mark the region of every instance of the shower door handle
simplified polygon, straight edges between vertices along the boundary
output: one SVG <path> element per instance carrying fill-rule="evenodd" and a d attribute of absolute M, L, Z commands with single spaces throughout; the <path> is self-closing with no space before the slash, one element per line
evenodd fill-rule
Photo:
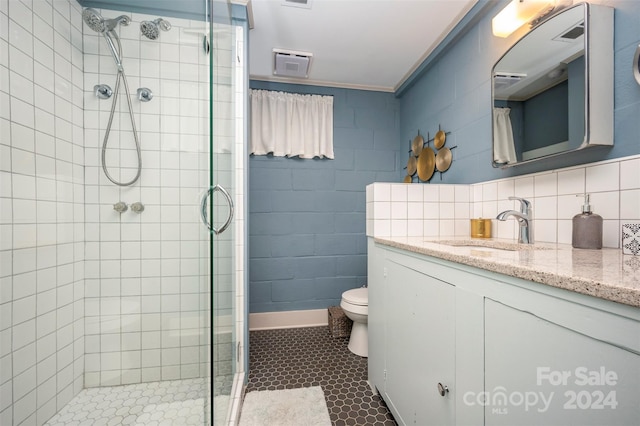
<path fill-rule="evenodd" d="M 227 200 L 229 207 L 229 215 L 225 223 L 218 229 L 211 227 L 211 230 L 217 235 L 223 233 L 228 227 L 230 225 L 234 215 L 234 204 L 232 199 L 230 195 L 225 188 L 218 184 L 213 187 L 213 192 L 220 191 L 224 195 Z"/>
<path fill-rule="evenodd" d="M 203 222 L 207 227 L 210 230 L 214 232 L 214 234 L 218 235 L 224 232 L 228 227 L 230 225 L 234 215 L 234 206 L 233 201 L 231 197 L 225 188 L 218 184 L 209 189 L 204 195 L 202 199 L 201 206 L 201 217 Z M 220 228 L 216 228 L 211 225 L 208 220 L 207 215 L 207 202 L 212 193 L 218 191 L 220 191 L 225 197 L 229 205 L 229 215 L 225 223 Z"/>
<path fill-rule="evenodd" d="M 202 221 L 209 230 L 212 230 L 212 227 L 208 220 L 207 215 L 207 202 L 209 198 L 212 193 L 212 188 L 209 188 L 205 193 L 202 198 L 200 207 L 201 219 Z"/>

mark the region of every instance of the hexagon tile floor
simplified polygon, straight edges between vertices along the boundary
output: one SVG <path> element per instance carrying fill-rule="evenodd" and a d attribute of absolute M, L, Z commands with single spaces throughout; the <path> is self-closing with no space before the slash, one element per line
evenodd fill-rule
<path fill-rule="evenodd" d="M 44 426 L 74 426 L 123 425 L 150 426 L 203 425 L 205 416 L 204 397 L 205 384 L 203 379 L 186 379 L 173 381 L 156 382 L 108 387 L 84 389 L 58 413 L 47 422 Z"/>
<path fill-rule="evenodd" d="M 255 331 L 250 331 L 250 364 L 247 391 L 287 389 L 315 386 L 322 386 L 333 426 L 354 425 L 362 426 L 397 425 L 381 397 L 372 393 L 367 381 L 367 358 L 360 357 L 347 350 L 348 338 L 333 338 L 329 332 L 328 327 L 317 327 Z"/>

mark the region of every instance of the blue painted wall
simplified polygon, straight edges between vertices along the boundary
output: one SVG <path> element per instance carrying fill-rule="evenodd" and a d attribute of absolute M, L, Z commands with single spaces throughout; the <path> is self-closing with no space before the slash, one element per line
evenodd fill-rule
<path fill-rule="evenodd" d="M 392 94 L 251 81 L 253 88 L 334 95 L 336 160 L 308 160 L 256 157 L 250 158 L 250 312 L 261 312 L 321 308 L 338 303 L 342 291 L 362 284 L 366 279 L 365 216 L 365 185 L 375 181 L 402 181 L 409 143 L 419 130 L 423 134 L 436 132 L 439 124 L 448 131 L 447 146 L 459 146 L 453 151 L 454 163 L 442 177 L 442 183 L 471 183 L 534 172 L 546 168 L 562 167 L 640 153 L 640 88 L 632 77 L 630 64 L 636 47 L 640 41 L 640 0 L 610 0 L 605 3 L 615 8 L 615 146 L 609 149 L 594 149 L 571 155 L 569 159 L 551 159 L 545 162 L 503 170 L 492 168 L 490 74 L 492 66 L 512 44 L 516 38 L 499 39 L 491 35 L 491 18 L 508 2 L 504 0 L 491 8 L 492 3 L 481 0 L 477 9 L 481 15 L 467 21 L 471 24 L 453 38 L 448 46 L 438 50 L 437 59 L 420 68 L 420 76 L 403 85 L 396 99 Z"/>
<path fill-rule="evenodd" d="M 398 157 L 399 101 L 390 93 L 250 81 L 251 88 L 309 94 L 333 95 L 334 99 L 334 160 L 320 159 L 307 160 L 266 156 L 251 156 L 250 163 L 249 207 L 250 312 L 264 312 L 323 308 L 338 304 L 343 291 L 366 283 L 365 186 L 373 182 L 397 180 L 400 161 Z"/>
<path fill-rule="evenodd" d="M 615 7 L 614 20 L 614 99 L 615 105 L 614 148 L 596 148 L 573 154 L 567 158 L 557 158 L 546 160 L 542 163 L 521 166 L 504 170 L 492 168 L 490 74 L 492 66 L 515 41 L 515 36 L 505 39 L 493 37 L 491 30 L 491 18 L 508 2 L 502 1 L 485 15 L 458 40 L 447 49 L 413 84 L 400 98 L 400 133 L 401 149 L 408 149 L 408 141 L 420 130 L 423 134 L 435 132 L 440 124 L 444 130 L 453 132 L 447 138 L 447 146 L 459 146 L 453 151 L 454 161 L 450 169 L 442 175 L 442 183 L 472 183 L 535 172 L 543 169 L 563 167 L 611 158 L 617 158 L 640 153 L 638 138 L 640 131 L 640 88 L 632 77 L 631 64 L 635 49 L 640 41 L 640 1 L 630 0 L 589 1 Z M 403 175 L 400 169 L 396 180 L 401 179 Z"/>
<path fill-rule="evenodd" d="M 541 148 L 551 143 L 556 143 L 568 141 L 569 137 L 568 123 L 569 123 L 569 105 L 568 81 L 565 81 L 528 100 L 523 103 L 525 128 L 523 134 L 524 138 L 523 151 Z M 584 115 L 584 107 L 581 114 Z"/>

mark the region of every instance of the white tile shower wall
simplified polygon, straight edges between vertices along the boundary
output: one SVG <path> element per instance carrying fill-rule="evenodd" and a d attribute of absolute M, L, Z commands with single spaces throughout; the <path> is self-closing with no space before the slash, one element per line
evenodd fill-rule
<path fill-rule="evenodd" d="M 158 17 L 130 13 L 131 25 L 118 27 L 122 41 L 122 55 L 142 151 L 142 173 L 139 181 L 131 187 L 118 187 L 107 180 L 100 167 L 100 153 L 112 100 L 100 100 L 92 93 L 95 84 L 108 84 L 115 90 L 116 66 L 102 37 L 86 27 L 84 32 L 85 90 L 84 95 L 86 183 L 85 187 L 86 255 L 85 341 L 86 361 L 85 383 L 87 387 L 192 378 L 206 374 L 202 360 L 208 340 L 208 321 L 204 316 L 209 304 L 207 273 L 209 262 L 208 234 L 204 231 L 198 213 L 199 200 L 208 183 L 209 82 L 208 59 L 201 47 L 203 22 L 171 18 L 172 29 L 153 41 L 143 37 L 139 30 L 140 22 Z M 136 150 L 123 86 L 109 139 L 106 160 L 110 174 L 120 181 L 129 181 L 136 173 Z M 127 203 L 142 202 L 146 208 L 140 215 L 129 210 L 121 214 L 114 211 L 113 204 L 121 201 Z M 150 88 L 154 95 L 151 102 L 141 103 L 135 96 L 138 87 Z M 117 16 L 119 12 L 104 10 L 104 17 Z"/>
<path fill-rule="evenodd" d="M 2 1 L 0 9 L 0 314 L 0 425 L 32 424 L 41 425 L 82 389 L 84 368 L 84 241 L 83 104 L 83 65 L 80 8 L 77 1 L 38 2 Z"/>
<path fill-rule="evenodd" d="M 468 218 L 495 218 L 499 212 L 510 209 L 519 210 L 519 201 L 508 200 L 510 196 L 525 198 L 532 202 L 535 240 L 541 242 L 571 244 L 573 216 L 581 212 L 584 192 L 590 193 L 592 210 L 603 217 L 603 247 L 619 248 L 621 240 L 621 222 L 640 221 L 640 155 L 623 158 L 528 175 L 468 185 L 416 185 L 377 183 L 367 186 L 367 236 L 423 236 L 428 237 L 459 236 L 469 236 Z M 515 239 L 519 230 L 516 220 L 498 221 L 493 219 L 493 237 Z M 417 216 L 419 208 L 411 204 L 419 204 L 421 189 L 423 197 L 423 226 L 421 234 Z M 393 195 L 394 191 L 402 193 L 408 191 L 409 197 L 407 202 L 394 204 L 393 199 L 398 199 L 403 195 Z M 452 192 L 454 206 L 450 206 Z M 470 216 L 464 217 L 464 212 L 470 212 Z M 463 200 L 470 206 L 467 210 Z M 389 214 L 393 210 L 395 216 Z"/>

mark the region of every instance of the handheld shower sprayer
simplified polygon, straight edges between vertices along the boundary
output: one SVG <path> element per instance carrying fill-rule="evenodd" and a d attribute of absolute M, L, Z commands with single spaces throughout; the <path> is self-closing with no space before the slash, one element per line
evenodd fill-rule
<path fill-rule="evenodd" d="M 123 15 L 110 19 L 103 18 L 95 9 L 89 8 L 85 8 L 83 11 L 82 16 L 85 23 L 94 31 L 100 33 L 108 32 L 114 30 L 117 26 L 119 24 L 127 26 L 131 21 L 130 17 Z"/>
<path fill-rule="evenodd" d="M 118 68 L 120 71 L 122 68 L 122 62 L 119 51 L 120 51 L 120 42 L 117 35 L 114 31 L 118 24 L 126 26 L 130 24 L 131 20 L 127 15 L 122 15 L 112 19 L 104 19 L 95 9 L 87 8 L 83 10 L 82 16 L 84 21 L 90 29 L 103 35 L 112 54 Z M 118 45 L 118 49 L 113 40 L 114 36 Z"/>
<path fill-rule="evenodd" d="M 108 121 L 103 139 L 101 161 L 103 170 L 107 178 L 113 183 L 119 186 L 129 186 L 133 184 L 140 178 L 142 166 L 142 161 L 140 143 L 137 132 L 131 99 L 129 95 L 129 89 L 121 57 L 122 53 L 122 46 L 116 30 L 118 25 L 129 25 L 131 20 L 128 16 L 122 15 L 112 19 L 106 19 L 101 16 L 99 12 L 91 8 L 85 8 L 82 13 L 83 20 L 90 29 L 98 33 L 103 35 L 115 61 L 117 68 L 117 73 L 115 86 L 113 90 L 104 85 L 96 85 L 94 89 L 97 96 L 103 99 L 112 96 L 111 108 Z M 137 161 L 138 165 L 135 177 L 128 181 L 123 182 L 117 180 L 109 173 L 106 162 L 106 154 L 109 137 L 115 113 L 116 106 L 118 105 L 119 90 L 121 82 L 124 86 L 124 90 L 128 107 L 136 150 Z"/>
<path fill-rule="evenodd" d="M 151 40 L 155 40 L 159 37 L 160 30 L 167 32 L 171 29 L 171 25 L 168 21 L 161 18 L 159 18 L 152 21 L 142 21 L 140 25 L 140 29 L 142 34 L 146 37 Z"/>

